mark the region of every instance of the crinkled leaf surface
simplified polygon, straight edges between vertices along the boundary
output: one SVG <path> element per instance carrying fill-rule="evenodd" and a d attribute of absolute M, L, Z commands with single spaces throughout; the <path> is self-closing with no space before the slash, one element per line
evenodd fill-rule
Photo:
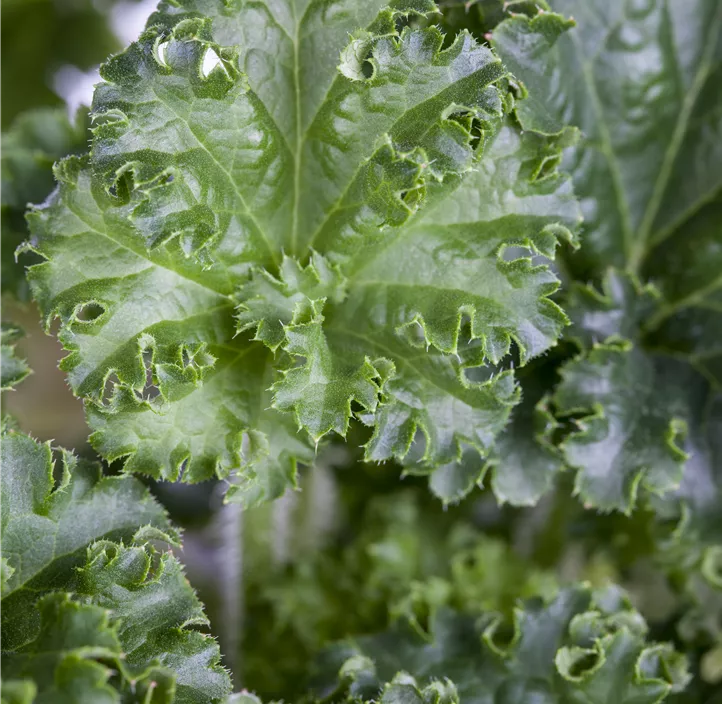
<path fill-rule="evenodd" d="M 666 380 L 671 369 L 656 364 L 643 353 L 623 345 L 596 345 L 585 355 L 566 364 L 562 371 L 562 380 L 554 395 L 555 404 L 560 414 L 569 415 L 594 411 L 575 423 L 579 428 L 564 442 L 564 451 L 567 461 L 578 470 L 575 490 L 585 502 L 602 510 L 615 509 L 630 512 L 634 505 L 640 484 L 650 491 L 663 494 L 679 486 L 684 460 L 688 457 L 678 443 L 686 428 L 683 417 L 671 402 Z"/>
<path fill-rule="evenodd" d="M 639 267 L 654 247 L 659 246 L 718 194 L 722 186 L 720 146 L 722 87 L 722 9 L 716 0 L 652 0 L 648 2 L 556 0 L 551 3 L 555 11 L 574 18 L 577 28 L 557 37 L 560 17 L 544 13 L 530 19 L 520 14 L 494 29 L 492 42 L 518 78 L 534 86 L 546 81 L 548 100 L 530 103 L 520 114 L 526 127 L 554 132 L 570 124 L 580 127 L 585 139 L 570 155 L 568 164 L 585 213 L 585 247 L 582 255 L 587 270 L 598 274 L 610 265 Z"/>
<path fill-rule="evenodd" d="M 477 619 L 442 609 L 431 618 L 429 638 L 425 639 L 402 622 L 385 634 L 358 638 L 330 652 L 323 664 L 327 673 L 348 657 L 339 674 L 340 681 L 356 696 L 373 696 L 379 685 L 401 671 L 414 677 L 419 686 L 451 680 L 461 702 L 505 704 L 519 701 L 604 703 L 619 702 L 660 702 L 671 692 L 681 689 L 688 679 L 684 659 L 670 645 L 647 643 L 645 620 L 629 606 L 625 597 L 614 588 L 595 594 L 582 586 L 563 590 L 555 600 L 546 605 L 534 601 L 516 611 L 511 633 L 503 629 L 500 621 L 491 617 Z M 319 691 L 326 694 L 335 685 L 327 685 Z"/>
<path fill-rule="evenodd" d="M 720 197 L 722 193 L 722 138 L 722 8 L 713 0 L 631 3 L 619 1 L 582 3 L 575 0 L 556 0 L 554 10 L 574 17 L 577 28 L 557 37 L 562 18 L 549 13 L 507 20 L 493 31 L 493 45 L 519 78 L 536 87 L 546 83 L 548 100 L 522 103 L 518 113 L 526 127 L 554 132 L 571 123 L 581 128 L 585 139 L 568 153 L 564 166 L 571 172 L 585 217 L 585 249 L 572 263 L 576 270 L 601 278 L 607 266 L 623 267 L 658 286 L 665 302 L 643 326 L 656 345 L 685 355 L 718 385 L 719 379 Z"/>
<path fill-rule="evenodd" d="M 541 9 L 548 10 L 548 3 L 544 0 L 440 0 L 439 6 L 442 13 L 444 26 L 454 30 L 461 28 L 469 29 L 475 36 L 482 36 L 491 31 L 503 20 L 516 13 L 527 13 L 533 15 Z"/>
<path fill-rule="evenodd" d="M 17 681 L 10 689 L 32 702 L 210 702 L 220 700 L 230 689 L 229 678 L 219 664 L 219 652 L 215 641 L 192 627 L 207 624 L 200 604 L 183 573 L 180 563 L 170 552 L 161 553 L 144 541 L 175 539 L 164 512 L 141 483 L 130 477 L 102 477 L 99 467 L 80 461 L 63 450 L 61 467 L 53 465 L 51 448 L 17 432 L 3 433 L 2 512 L 3 551 L 2 578 L 3 678 Z M 35 700 L 27 693 L 35 689 Z"/>
<path fill-rule="evenodd" d="M 560 426 L 550 410 L 543 383 L 545 363 L 541 362 L 526 367 L 520 377 L 521 402 L 515 407 L 510 421 L 498 436 L 490 453 L 485 457 L 480 457 L 478 452 L 468 449 L 464 450 L 461 458 L 435 468 L 429 477 L 429 489 L 446 505 L 460 501 L 475 487 L 488 483 L 500 505 L 506 503 L 516 506 L 533 506 L 551 487 L 554 479 L 564 466 L 562 455 L 552 441 L 554 431 Z M 426 474 L 428 470 L 417 463 L 413 446 L 405 462 L 407 474 Z"/>
<path fill-rule="evenodd" d="M 542 381 L 547 373 L 543 364 L 529 366 L 521 379 L 522 401 L 515 411 L 511 421 L 497 441 L 490 462 L 491 474 L 490 485 L 498 501 L 517 506 L 532 506 L 550 489 L 557 474 L 563 467 L 563 459 L 559 450 L 553 443 L 553 434 L 559 425 L 551 411 Z"/>
<path fill-rule="evenodd" d="M 579 216 L 569 181 L 555 171 L 566 138 L 522 132 L 513 120 L 507 73 L 492 51 L 463 32 L 444 50 L 438 27 L 397 29 L 406 16 L 433 11 L 431 2 L 397 3 L 396 9 L 382 9 L 382 3 L 227 3 L 216 0 L 187 0 L 162 4 L 139 41 L 104 65 L 92 108 L 96 124 L 90 157 L 66 161 L 58 167 L 59 191 L 31 216 L 31 247 L 46 259 L 28 274 L 46 319 L 62 318 L 60 338 L 69 353 L 62 363 L 75 392 L 87 398 L 94 445 L 108 458 L 128 457 L 127 469 L 191 481 L 232 474 L 232 498 L 250 504 L 277 496 L 295 481 L 296 461 L 308 462 L 317 441 L 331 430 L 343 434 L 357 411 L 374 427 L 367 459 L 405 458 L 416 435 L 426 439 L 420 462 L 428 469 L 457 461 L 466 447 L 486 454 L 518 398 L 511 372 L 470 381 L 467 369 L 503 359 L 515 342 L 522 363 L 553 346 L 567 320 L 550 297 L 559 283 L 546 264 L 532 263 L 526 251 L 552 258 L 559 240 L 572 240 Z"/>
<path fill-rule="evenodd" d="M 576 488 L 583 500 L 599 508 L 629 511 L 634 505 L 641 487 L 660 518 L 676 522 L 675 541 L 683 540 L 685 565 L 700 567 L 706 550 L 720 544 L 719 503 L 721 496 L 719 437 L 719 392 L 707 377 L 689 364 L 688 358 L 653 346 L 642 326 L 665 305 L 657 289 L 642 286 L 632 277 L 613 270 L 605 278 L 601 292 L 589 286 L 572 286 L 567 306 L 573 325 L 571 332 L 584 351 L 561 368 L 562 379 L 553 398 L 559 411 L 572 416 L 577 427 L 562 445 L 567 461 L 577 469 Z"/>
<path fill-rule="evenodd" d="M 697 372 L 719 387 L 719 348 L 720 224 L 722 104 L 722 7 L 712 0 L 631 3 L 558 0 L 550 4 L 565 16 L 546 13 L 513 16 L 494 29 L 492 43 L 518 78 L 530 86 L 546 85 L 545 99 L 522 102 L 517 113 L 525 127 L 552 134 L 572 123 L 581 129 L 583 140 L 565 154 L 565 167 L 571 172 L 585 217 L 585 251 L 569 259 L 571 272 L 598 279 L 603 290 L 575 289 L 565 306 L 574 322 L 569 335 L 583 345 L 585 353 L 567 364 L 557 399 L 564 413 L 582 414 L 581 429 L 564 444 L 568 462 L 579 469 L 576 488 L 592 506 L 630 510 L 636 495 L 634 476 L 654 494 L 665 493 L 671 498 L 683 475 L 686 486 L 707 484 L 716 472 L 694 448 L 707 423 L 694 405 L 714 396 Z M 574 16 L 576 28 L 560 34 L 566 15 Z M 670 357 L 690 363 L 695 370 L 671 362 Z M 655 289 L 640 286 L 635 279 L 653 282 Z M 619 269 L 607 275 L 610 265 Z"/>

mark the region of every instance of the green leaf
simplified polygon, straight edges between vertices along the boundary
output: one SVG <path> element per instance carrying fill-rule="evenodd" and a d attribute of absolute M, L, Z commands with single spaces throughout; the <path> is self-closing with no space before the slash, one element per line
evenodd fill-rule
<path fill-rule="evenodd" d="M 244 630 L 241 655 L 244 685 L 268 698 L 298 701 L 310 663 L 322 647 L 349 634 L 372 633 L 388 628 L 389 622 L 403 616 L 421 628 L 431 607 L 450 604 L 472 615 L 492 609 L 510 613 L 519 598 L 555 594 L 555 576 L 521 557 L 508 543 L 477 530 L 469 516 L 479 509 L 470 502 L 446 508 L 427 495 L 423 486 L 398 488 L 387 495 L 372 494 L 359 511 L 344 519 L 350 503 L 342 500 L 348 490 L 358 499 L 358 474 L 364 468 L 351 466 L 338 472 L 339 526 L 318 546 L 308 535 L 318 523 L 319 503 L 315 485 L 305 484 L 303 492 L 292 505 L 292 539 L 287 548 L 287 562 L 274 565 L 268 553 L 278 541 L 277 521 L 264 525 L 261 512 L 250 512 L 244 517 L 245 605 L 250 617 Z M 343 480 L 354 474 L 356 484 L 344 487 Z M 265 508 L 278 514 L 280 505 Z M 369 478 L 362 480 L 365 489 Z"/>
<path fill-rule="evenodd" d="M 562 381 L 554 398 L 561 413 L 575 415 L 582 431 L 573 433 L 562 446 L 568 462 L 579 469 L 576 488 L 586 501 L 597 507 L 630 510 L 636 501 L 636 481 L 653 493 L 650 498 L 659 517 L 680 521 L 678 538 L 685 534 L 700 548 L 720 542 L 713 518 L 720 495 L 716 442 L 718 393 L 705 376 L 696 371 L 685 356 L 656 347 L 656 335 L 649 335 L 644 328 L 646 322 L 655 319 L 668 305 L 655 286 L 641 286 L 636 278 L 611 269 L 605 278 L 601 292 L 590 286 L 573 285 L 569 291 L 567 309 L 573 324 L 569 334 L 585 351 L 561 368 Z M 690 547 L 690 560 L 700 560 L 699 551 Z M 591 480 L 598 490 L 589 491 L 592 484 L 583 485 Z"/>
<path fill-rule="evenodd" d="M 88 419 L 94 429 L 90 442 L 108 459 L 127 457 L 125 470 L 168 480 L 202 481 L 216 476 L 230 478 L 230 498 L 250 506 L 261 500 L 277 498 L 290 486 L 296 486 L 297 460 L 310 463 L 314 455 L 303 436 L 297 433 L 291 420 L 271 408 L 271 395 L 267 390 L 272 382 L 271 355 L 265 348 L 247 343 L 236 350 L 220 349 L 212 371 L 199 388 L 170 401 L 164 398 L 160 382 L 160 394 L 151 399 L 145 394 L 135 393 L 120 384 L 115 384 L 108 403 L 89 406 Z M 166 364 L 155 366 L 155 376 L 166 371 Z"/>
<path fill-rule="evenodd" d="M 18 328 L 3 322 L 0 334 L 2 356 L 0 363 L 1 370 L 0 389 L 4 391 L 11 389 L 18 384 L 31 373 L 31 371 L 25 360 L 16 356 L 14 343 L 23 335 L 23 331 Z"/>
<path fill-rule="evenodd" d="M 624 267 L 655 283 L 662 300 L 653 301 L 654 293 L 626 295 L 624 288 L 633 285 L 614 274 L 605 284 L 609 288 L 596 307 L 589 300 L 583 305 L 585 320 L 575 320 L 586 335 L 601 341 L 613 333 L 643 346 L 685 357 L 717 387 L 722 378 L 719 306 L 720 272 L 719 224 L 722 169 L 714 134 L 720 134 L 722 97 L 722 10 L 713 0 L 669 4 L 656 0 L 633 7 L 620 1 L 581 3 L 570 0 L 556 0 L 554 9 L 573 16 L 578 27 L 557 39 L 551 29 L 563 21 L 546 13 L 530 19 L 521 15 L 505 21 L 494 30 L 493 45 L 517 77 L 535 87 L 547 83 L 546 102 L 524 101 L 517 110 L 523 124 L 530 129 L 560 130 L 570 121 L 582 130 L 585 138 L 565 159 L 585 214 L 585 250 L 572 261 L 574 269 L 600 277 L 608 266 Z M 640 309 L 627 310 L 619 297 Z M 611 305 L 616 315 L 602 314 Z M 581 307 L 572 299 L 571 310 Z"/>
<path fill-rule="evenodd" d="M 568 312 L 572 324 L 566 337 L 574 340 L 582 349 L 589 348 L 599 343 L 629 341 L 638 344 L 643 342 L 644 335 L 643 324 L 656 313 L 660 303 L 660 293 L 656 287 L 649 284 L 642 286 L 637 278 L 614 269 L 609 269 L 605 274 L 600 291 L 593 286 L 576 283 L 569 287 L 566 299 Z"/>
<path fill-rule="evenodd" d="M 6 680 L 2 682 L 1 700 L 3 704 L 32 704 L 36 694 L 37 690 L 35 686 L 32 682 L 25 680 Z"/>
<path fill-rule="evenodd" d="M 556 42 L 575 26 L 575 21 L 555 13 L 546 11 L 541 5 L 537 5 L 531 13 L 516 12 L 495 27 L 490 36 L 491 43 L 497 51 L 512 74 L 522 80 L 521 89 L 525 99 L 517 106 L 517 115 L 525 128 L 545 134 L 557 134 L 569 129 L 569 124 L 576 124 L 576 120 L 562 114 L 563 108 L 561 100 L 567 96 L 560 95 L 563 89 L 558 85 L 559 77 L 557 71 L 556 56 L 575 34 L 571 33 L 556 47 Z M 528 96 L 527 83 L 533 88 Z M 550 60 L 550 54 L 555 58 Z"/>
<path fill-rule="evenodd" d="M 3 433 L 3 458 L 2 489 L 4 501 L 2 509 L 3 553 L 12 572 L 7 582 L 2 583 L 6 618 L 24 618 L 19 603 L 34 599 L 35 583 L 41 585 L 58 571 L 69 571 L 82 560 L 87 546 L 100 538 L 129 539 L 143 524 L 151 524 L 164 531 L 170 530 L 163 511 L 138 481 L 129 477 L 102 477 L 99 466 L 79 460 L 68 451 L 61 451 L 60 463 L 55 469 L 50 445 L 38 443 L 26 436 L 15 432 Z M 6 641 L 11 641 L 10 634 L 5 631 Z M 18 604 L 17 608 L 10 608 L 10 604 Z"/>
<path fill-rule="evenodd" d="M 67 110 L 44 108 L 30 111 L 19 116 L 3 136 L 2 169 L 2 291 L 11 293 L 21 299 L 27 298 L 29 293 L 22 267 L 15 260 L 15 249 L 28 237 L 24 214 L 28 203 L 43 201 L 55 187 L 52 172 L 53 162 L 69 154 L 86 150 L 88 142 L 88 119 L 79 111 L 74 121 L 68 121 Z"/>
<path fill-rule="evenodd" d="M 274 407 L 281 410 L 294 412 L 299 429 L 305 428 L 315 442 L 332 430 L 345 437 L 352 411 L 351 404 L 356 402 L 365 410 L 373 412 L 376 408 L 379 389 L 374 380 L 384 375 L 367 356 L 359 367 L 352 361 L 339 354 L 335 355 L 329 347 L 322 326 L 324 319 L 319 306 L 312 303 L 307 310 L 298 311 L 291 325 L 285 326 L 286 341 L 284 348 L 293 357 L 302 359 L 306 362 L 283 372 L 283 377 L 274 386 Z"/>
<path fill-rule="evenodd" d="M 647 627 L 641 616 L 633 610 L 624 594 L 612 586 L 603 592 L 593 592 L 585 587 L 572 587 L 563 591 L 549 605 L 534 601 L 515 611 L 513 622 L 509 625 L 489 614 L 484 618 L 475 618 L 443 609 L 432 616 L 428 637 L 424 638 L 402 622 L 384 634 L 356 638 L 330 652 L 323 663 L 323 669 L 330 674 L 341 663 L 335 688 L 357 697 L 372 697 L 382 683 L 394 677 L 413 677 L 417 687 L 440 685 L 449 677 L 455 689 L 446 684 L 443 691 L 457 693 L 460 701 L 509 703 L 523 701 L 557 702 L 582 701 L 592 704 L 609 704 L 613 702 L 660 702 L 671 693 L 682 689 L 689 679 L 684 658 L 668 644 L 646 642 Z M 319 693 L 328 694 L 334 686 L 329 676 L 326 685 L 319 688 Z M 399 671 L 409 674 L 395 675 Z"/>
<path fill-rule="evenodd" d="M 667 553 L 681 556 L 680 543 L 686 547 L 688 569 L 699 567 L 706 551 L 720 539 L 708 521 L 719 495 L 714 443 L 708 434 L 715 431 L 714 410 L 720 377 L 719 294 L 719 202 L 722 180 L 716 135 L 721 131 L 722 12 L 716 2 L 668 3 L 581 2 L 558 0 L 553 9 L 574 17 L 577 27 L 560 36 L 552 30 L 565 22 L 560 15 L 517 16 L 503 22 L 493 31 L 492 44 L 518 79 L 531 86 L 546 85 L 546 101 L 523 101 L 516 111 L 525 127 L 555 133 L 572 122 L 585 136 L 565 157 L 585 214 L 585 252 L 570 258 L 571 272 L 602 280 L 602 291 L 573 285 L 565 305 L 573 324 L 569 334 L 586 351 L 565 366 L 556 398 L 560 411 L 582 426 L 563 444 L 567 462 L 577 468 L 576 489 L 590 506 L 631 511 L 640 481 L 659 519 L 672 519 L 677 528 L 673 540 L 664 542 Z"/>
<path fill-rule="evenodd" d="M 125 653 L 124 666 L 135 676 L 140 677 L 152 663 L 174 674 L 176 700 L 180 702 L 216 701 L 230 690 L 229 676 L 221 666 L 218 646 L 213 638 L 192 628 L 208 625 L 202 606 L 186 578 L 178 560 L 168 552 L 158 555 L 147 547 L 126 547 L 104 542 L 95 544 L 89 549 L 85 565 L 77 574 L 77 596 L 110 611 L 117 622 L 117 635 Z"/>
<path fill-rule="evenodd" d="M 605 511 L 615 510 L 630 513 L 637 502 L 639 491 L 661 496 L 672 493 L 679 486 L 688 455 L 684 450 L 684 441 L 688 430 L 689 406 L 683 393 L 675 393 L 678 384 L 669 376 L 673 371 L 671 359 L 647 353 L 643 347 L 642 323 L 652 315 L 659 305 L 659 294 L 653 286 L 642 287 L 635 278 L 612 269 L 607 272 L 601 292 L 590 286 L 573 285 L 568 296 L 568 309 L 573 325 L 569 334 L 583 350 L 577 357 L 566 362 L 560 370 L 561 381 L 552 397 L 557 413 L 571 418 L 576 429 L 561 444 L 565 459 L 577 471 L 574 490 L 588 506 Z"/>
<path fill-rule="evenodd" d="M 513 116 L 510 80 L 494 53 L 463 32 L 444 49 L 442 32 L 423 17 L 434 10 L 433 3 L 361 3 L 344 12 L 328 13 L 312 3 L 304 14 L 283 13 L 270 3 L 230 5 L 219 0 L 187 0 L 162 4 L 139 41 L 105 64 L 93 104 L 95 127 L 90 157 L 64 161 L 56 170 L 60 190 L 31 216 L 31 248 L 46 260 L 30 270 L 29 279 L 46 320 L 61 318 L 60 340 L 69 353 L 61 363 L 75 392 L 86 398 L 93 445 L 107 458 L 128 457 L 126 469 L 196 482 L 216 474 L 231 481 L 230 497 L 252 506 L 295 485 L 295 461 L 310 462 L 313 443 L 331 431 L 343 434 L 358 413 L 375 428 L 367 459 L 405 458 L 417 433 L 427 440 L 421 455 L 424 471 L 459 460 L 466 446 L 486 454 L 518 398 L 510 371 L 493 376 L 481 366 L 502 361 L 516 345 L 522 363 L 550 349 L 568 320 L 550 297 L 560 285 L 548 265 L 560 240 L 574 243 L 580 214 L 568 179 L 555 170 L 569 136 L 540 136 L 520 129 Z M 466 378 L 477 367 L 480 382 Z M 254 340 L 236 332 L 255 330 Z"/>
<path fill-rule="evenodd" d="M 561 19 L 542 14 L 530 19 L 520 15 L 502 23 L 493 32 L 492 43 L 515 76 L 533 88 L 545 85 L 547 100 L 524 103 L 518 112 L 524 126 L 556 131 L 571 123 L 584 133 L 584 139 L 566 160 L 585 214 L 585 248 L 575 265 L 585 274 L 600 276 L 607 266 L 625 267 L 639 273 L 654 251 L 677 233 L 689 247 L 689 236 L 681 234 L 704 205 L 716 197 L 722 188 L 722 163 L 718 136 L 722 127 L 722 9 L 716 0 L 627 2 L 620 0 L 553 0 L 553 10 L 574 18 L 577 28 L 556 38 Z M 674 259 L 664 255 L 667 264 Z"/>
<path fill-rule="evenodd" d="M 409 474 L 429 474 L 429 490 L 446 505 L 456 503 L 465 497 L 476 486 L 483 486 L 488 475 L 490 486 L 498 502 L 517 506 L 534 505 L 550 488 L 554 478 L 564 465 L 560 453 L 552 442 L 552 435 L 558 424 L 548 407 L 548 399 L 543 397 L 544 389 L 533 376 L 539 371 L 539 365 L 531 365 L 523 376 L 525 381 L 509 398 L 509 402 L 515 402 L 521 390 L 522 401 L 514 409 L 509 423 L 504 426 L 495 425 L 500 414 L 497 404 L 504 398 L 500 388 L 511 379 L 503 374 L 487 382 L 490 389 L 494 389 L 495 397 L 487 393 L 488 406 L 473 409 L 468 422 L 460 425 L 475 429 L 477 434 L 457 432 L 445 442 L 450 451 L 441 457 L 448 463 L 429 467 L 417 446 L 425 444 L 417 439 L 410 449 L 404 463 Z M 460 410 L 451 405 L 439 406 L 429 405 L 427 409 L 441 417 Z M 385 437 L 393 437 L 389 428 L 385 428 Z M 499 433 L 492 446 L 490 438 Z M 459 460 L 457 447 L 462 447 Z M 490 433 L 487 440 L 483 432 Z"/>
<path fill-rule="evenodd" d="M 3 577 L 2 589 L 3 676 L 18 682 L 11 687 L 14 696 L 40 702 L 208 702 L 220 700 L 230 689 L 229 678 L 219 664 L 219 652 L 214 640 L 191 627 L 207 624 L 203 611 L 176 558 L 169 552 L 160 553 L 146 541 L 176 540 L 163 510 L 138 481 L 130 477 L 102 477 L 99 468 L 62 451 L 62 466 L 53 466 L 51 447 L 14 432 L 5 432 L 2 439 L 3 461 L 2 486 Z"/>
<path fill-rule="evenodd" d="M 515 410 L 510 423 L 496 442 L 489 464 L 492 472 L 490 485 L 499 504 L 508 503 L 515 506 L 533 506 L 552 487 L 555 477 L 563 469 L 563 460 L 558 448 L 553 444 L 553 435 L 559 426 L 550 409 L 544 386 L 540 383 L 544 369 L 541 364 L 528 367 L 522 379 L 522 402 Z"/>
<path fill-rule="evenodd" d="M 559 413 L 566 416 L 577 414 L 581 416 L 575 423 L 577 429 L 564 441 L 563 450 L 568 463 L 577 470 L 575 491 L 585 503 L 604 511 L 618 510 L 629 514 L 635 504 L 640 487 L 649 492 L 662 495 L 678 487 L 687 455 L 681 442 L 687 430 L 684 413 L 670 396 L 666 385 L 669 369 L 627 344 L 601 344 L 595 346 L 587 353 L 565 364 L 561 372 L 562 380 L 554 394 L 553 400 Z"/>
<path fill-rule="evenodd" d="M 443 15 L 442 20 L 444 27 L 456 32 L 460 29 L 468 29 L 475 36 L 480 37 L 489 33 L 503 20 L 520 12 L 534 17 L 540 10 L 549 10 L 547 0 L 440 0 L 439 7 Z"/>
<path fill-rule="evenodd" d="M 720 219 L 722 215 L 722 196 L 718 196 L 714 201 L 704 207 L 658 247 L 651 255 L 643 271 L 661 290 L 664 303 L 644 325 L 651 346 L 685 358 L 717 388 L 722 387 L 722 336 L 719 332 L 722 322 L 721 311 L 722 289 L 720 239 Z"/>
<path fill-rule="evenodd" d="M 720 502 L 722 498 L 722 448 L 720 442 L 722 427 L 722 400 L 719 393 L 710 387 L 706 380 L 684 362 L 667 362 L 666 374 L 674 376 L 674 381 L 666 383 L 668 397 L 684 408 L 688 430 L 684 448 L 688 454 L 679 488 L 672 494 L 655 500 L 653 505 L 660 521 L 673 521 L 674 533 L 661 543 L 661 558 L 672 569 L 679 569 L 682 564 L 690 571 L 695 570 L 703 572 L 710 583 L 719 581 L 718 568 L 714 567 L 716 554 L 722 544 L 722 528 L 718 520 Z"/>
<path fill-rule="evenodd" d="M 293 321 L 296 310 L 308 301 L 318 301 L 338 303 L 345 297 L 345 283 L 337 269 L 329 264 L 322 256 L 314 252 L 308 265 L 304 268 L 300 266 L 297 261 L 284 255 L 280 269 L 280 280 L 274 277 L 264 269 L 254 271 L 249 282 L 241 287 L 236 295 L 241 302 L 237 319 L 239 332 L 255 328 L 254 340 L 260 340 L 275 352 L 285 339 L 284 328 Z"/>

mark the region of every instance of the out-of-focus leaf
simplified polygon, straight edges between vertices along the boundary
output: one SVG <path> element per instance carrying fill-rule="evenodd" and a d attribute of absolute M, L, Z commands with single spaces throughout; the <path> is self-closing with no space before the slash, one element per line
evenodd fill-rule
<path fill-rule="evenodd" d="M 402 672 L 414 677 L 418 687 L 449 681 L 443 688 L 460 701 L 478 704 L 536 701 L 552 704 L 575 701 L 593 704 L 661 702 L 671 693 L 683 689 L 689 679 L 684 658 L 670 645 L 646 641 L 647 627 L 641 616 L 631 608 L 626 597 L 614 588 L 595 593 L 584 587 L 573 587 L 562 591 L 549 605 L 533 601 L 516 610 L 512 623 L 506 623 L 490 614 L 485 618 L 474 618 L 443 609 L 433 615 L 428 636 L 424 638 L 402 622 L 382 635 L 355 638 L 328 653 L 322 667 L 329 683 L 318 687 L 319 694 L 327 695 L 336 688 L 360 698 L 372 697 L 382 684 Z M 331 679 L 338 673 L 338 683 Z"/>

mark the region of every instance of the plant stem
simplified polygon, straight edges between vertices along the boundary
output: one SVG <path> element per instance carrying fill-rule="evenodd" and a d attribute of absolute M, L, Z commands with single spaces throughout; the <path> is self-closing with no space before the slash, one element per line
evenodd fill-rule
<path fill-rule="evenodd" d="M 218 634 L 221 650 L 224 655 L 224 664 L 230 671 L 237 691 L 241 685 L 241 659 L 240 648 L 243 623 L 243 514 L 241 504 L 225 504 L 217 516 L 218 553 L 221 558 L 218 564 L 219 573 L 218 577 L 221 620 L 218 625 Z"/>

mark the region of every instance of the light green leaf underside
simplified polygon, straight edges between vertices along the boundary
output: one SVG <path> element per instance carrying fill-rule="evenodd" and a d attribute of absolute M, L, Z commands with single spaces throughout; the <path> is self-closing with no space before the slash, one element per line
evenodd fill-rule
<path fill-rule="evenodd" d="M 231 496 L 251 504 L 295 486 L 295 461 L 310 461 L 309 444 L 332 430 L 344 434 L 353 415 L 362 409 L 376 426 L 369 459 L 405 458 L 417 430 L 427 438 L 423 462 L 428 468 L 460 459 L 465 444 L 486 453 L 517 399 L 510 373 L 482 385 L 465 380 L 463 368 L 501 360 L 515 343 L 523 363 L 552 347 L 568 320 L 550 298 L 559 283 L 546 264 L 533 263 L 529 253 L 551 259 L 560 240 L 572 241 L 580 218 L 569 181 L 555 171 L 566 139 L 523 133 L 504 113 L 511 106 L 505 71 L 492 52 L 463 33 L 445 50 L 438 28 L 395 30 L 404 15 L 433 8 L 405 3 L 379 13 L 375 3 L 305 5 L 187 0 L 161 6 L 139 41 L 104 65 L 92 108 L 96 124 L 90 158 L 68 160 L 56 169 L 60 190 L 31 216 L 31 247 L 46 259 L 29 272 L 33 290 L 47 319 L 62 318 L 60 338 L 69 354 L 61 363 L 75 392 L 87 398 L 93 443 L 106 458 L 128 457 L 126 468 L 166 478 L 202 479 L 233 474 Z M 234 333 L 253 329 L 255 341 Z M 373 75 L 367 78 L 362 65 L 367 58 Z"/>
<path fill-rule="evenodd" d="M 174 533 L 162 508 L 156 504 L 145 487 L 131 477 L 102 477 L 98 466 L 82 462 L 62 450 L 62 467 L 53 467 L 51 448 L 19 433 L 3 433 L 2 514 L 3 544 L 2 614 L 3 618 L 3 678 L 17 681 L 10 690 L 32 702 L 179 702 L 196 703 L 217 701 L 230 691 L 230 680 L 219 664 L 220 654 L 214 640 L 189 626 L 207 624 L 199 600 L 185 578 L 180 564 L 170 552 L 158 553 L 146 540 L 173 541 Z"/>
<path fill-rule="evenodd" d="M 324 664 L 327 673 L 346 660 L 339 672 L 339 679 L 352 695 L 366 697 L 400 671 L 414 677 L 419 688 L 437 682 L 436 687 L 453 692 L 452 682 L 461 702 L 475 704 L 510 704 L 522 701 L 556 702 L 583 701 L 592 704 L 659 702 L 672 692 L 682 690 L 688 679 L 684 659 L 669 646 L 645 641 L 646 625 L 640 615 L 631 609 L 625 597 L 614 588 L 595 594 L 580 586 L 563 590 L 548 606 L 533 602 L 516 610 L 511 643 L 502 634 L 501 622 L 491 614 L 476 618 L 443 609 L 431 617 L 429 639 L 423 638 L 402 622 L 383 635 L 357 638 L 329 653 Z"/>
<path fill-rule="evenodd" d="M 309 450 L 284 418 L 268 410 L 270 399 L 264 392 L 272 383 L 269 353 L 233 339 L 233 304 L 223 292 L 224 280 L 174 260 L 157 250 L 151 255 L 133 239 L 123 218 L 112 209 L 102 213 L 94 197 L 103 202 L 81 161 L 70 161 L 61 166 L 61 188 L 47 208 L 31 216 L 36 233 L 43 233 L 43 252 L 50 260 L 33 268 L 29 275 L 37 298 L 47 312 L 58 314 L 65 323 L 60 338 L 71 352 L 61 363 L 77 393 L 92 397 L 87 407 L 94 446 L 108 458 L 129 457 L 127 469 L 160 478 L 177 479 L 185 462 L 184 479 L 196 482 L 217 475 L 224 477 L 248 462 L 265 462 L 270 475 L 262 471 L 258 481 L 277 483 L 269 498 L 284 492 L 283 476 L 291 485 L 295 479 L 295 458 L 310 459 Z M 243 433 L 253 429 L 273 436 L 272 455 L 250 448 L 250 457 L 242 458 Z M 86 320 L 85 309 L 101 313 L 97 318 Z M 248 486 L 265 495 L 256 480 Z"/>
<path fill-rule="evenodd" d="M 303 435 L 296 432 L 291 419 L 270 408 L 272 396 L 267 391 L 272 382 L 271 353 L 260 346 L 247 342 L 237 350 L 218 350 L 216 363 L 201 385 L 173 402 L 164 402 L 162 395 L 148 400 L 121 385 L 117 387 L 107 406 L 93 405 L 88 407 L 89 422 L 94 430 L 91 441 L 101 454 L 109 458 L 127 457 L 126 471 L 148 474 L 157 478 L 175 480 L 181 477 L 186 481 L 200 481 L 219 476 L 251 491 L 259 491 L 269 499 L 279 497 L 287 486 L 296 486 L 296 460 L 311 463 L 314 454 Z M 238 494 L 238 485 L 233 493 Z"/>

